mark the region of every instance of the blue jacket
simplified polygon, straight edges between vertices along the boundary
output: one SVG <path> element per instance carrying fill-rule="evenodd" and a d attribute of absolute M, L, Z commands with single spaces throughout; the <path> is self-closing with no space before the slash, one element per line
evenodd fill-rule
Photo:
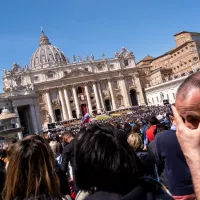
<path fill-rule="evenodd" d="M 157 162 L 158 167 L 163 167 L 163 169 L 165 169 L 167 180 L 168 178 L 169 189 L 171 193 L 175 196 L 182 196 L 192 194 L 194 193 L 191 175 L 190 171 L 180 146 L 176 136 L 176 130 L 168 130 L 164 132 L 163 132 L 161 136 L 157 139 L 157 150 L 159 159 L 158 160 L 158 164 Z"/>

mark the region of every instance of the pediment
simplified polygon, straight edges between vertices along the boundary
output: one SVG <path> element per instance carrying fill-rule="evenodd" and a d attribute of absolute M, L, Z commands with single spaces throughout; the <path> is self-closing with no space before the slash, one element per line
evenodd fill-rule
<path fill-rule="evenodd" d="M 73 78 L 86 76 L 91 75 L 95 74 L 94 73 L 87 71 L 78 69 L 76 70 L 72 70 L 69 74 L 65 75 L 64 79 L 67 78 Z"/>

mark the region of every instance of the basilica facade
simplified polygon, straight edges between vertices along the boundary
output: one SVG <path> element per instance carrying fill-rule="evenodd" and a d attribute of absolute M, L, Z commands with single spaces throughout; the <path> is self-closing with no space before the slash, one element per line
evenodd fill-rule
<path fill-rule="evenodd" d="M 122 47 L 121 52 L 116 52 L 114 58 L 107 58 L 102 53 L 102 59 L 96 61 L 94 55 L 88 56 L 84 59 L 74 56 L 71 62 L 60 49 L 52 45 L 43 31 L 42 31 L 39 48 L 36 50 L 31 59 L 30 66 L 20 67 L 16 62 L 10 71 L 4 70 L 4 92 L 3 96 L 4 100 L 9 97 L 20 120 L 21 126 L 25 127 L 27 132 L 37 132 L 41 131 L 42 127 L 46 127 L 50 123 L 61 121 L 65 121 L 83 117 L 87 112 L 91 115 L 104 113 L 107 111 L 112 111 L 131 107 L 137 105 L 144 105 L 146 104 L 142 86 L 133 53 Z"/>
<path fill-rule="evenodd" d="M 0 109 L 7 108 L 18 116 L 16 122 L 17 127 L 24 127 L 24 132 L 29 133 L 35 133 L 39 132 L 49 124 L 62 121 L 67 121 L 81 118 L 87 113 L 94 115 L 128 108 L 138 105 L 162 105 L 166 102 L 170 103 L 174 103 L 177 89 L 184 80 L 191 74 L 200 70 L 200 33 L 190 32 L 185 31 L 175 34 L 176 47 L 155 58 L 148 55 L 137 63 L 132 52 L 123 47 L 120 52 L 115 52 L 114 58 L 107 58 L 103 53 L 101 59 L 95 59 L 94 55 L 88 56 L 84 59 L 79 56 L 73 56 L 71 62 L 60 49 L 52 45 L 42 30 L 39 47 L 32 56 L 30 64 L 22 67 L 15 63 L 11 70 L 4 70 L 4 75 L 3 79 L 4 85 L 4 93 L 0 95 Z"/>

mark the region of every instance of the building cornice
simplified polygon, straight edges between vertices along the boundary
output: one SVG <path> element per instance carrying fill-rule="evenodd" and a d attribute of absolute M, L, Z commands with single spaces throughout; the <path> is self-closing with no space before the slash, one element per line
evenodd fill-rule
<path fill-rule="evenodd" d="M 156 89 L 162 88 L 167 85 L 171 85 L 172 84 L 173 85 L 181 81 L 182 81 L 188 77 L 189 76 L 185 76 L 183 77 L 177 78 L 177 79 L 165 82 L 158 85 L 147 88 L 145 88 L 145 92 L 149 92 Z"/>

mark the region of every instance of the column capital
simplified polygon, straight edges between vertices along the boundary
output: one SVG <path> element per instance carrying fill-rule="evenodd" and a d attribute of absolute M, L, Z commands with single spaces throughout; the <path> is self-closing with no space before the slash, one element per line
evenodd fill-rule
<path fill-rule="evenodd" d="M 84 86 L 88 86 L 89 82 L 84 82 L 83 84 Z"/>
<path fill-rule="evenodd" d="M 46 89 L 42 90 L 42 92 L 49 93 L 50 91 L 50 89 Z"/>
<path fill-rule="evenodd" d="M 77 86 L 77 84 L 71 84 L 72 89 L 73 88 L 76 88 Z"/>
<path fill-rule="evenodd" d="M 67 85 L 63 87 L 67 90 L 70 89 L 72 89 L 72 85 Z"/>

